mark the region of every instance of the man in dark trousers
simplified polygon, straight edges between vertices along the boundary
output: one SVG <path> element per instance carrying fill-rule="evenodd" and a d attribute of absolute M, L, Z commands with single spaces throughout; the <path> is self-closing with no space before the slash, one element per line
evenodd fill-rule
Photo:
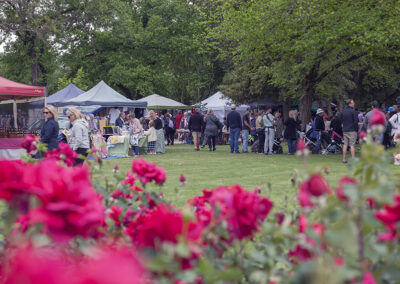
<path fill-rule="evenodd" d="M 239 154 L 240 153 L 238 149 L 238 141 L 240 133 L 242 129 L 242 120 L 240 115 L 236 110 L 236 105 L 232 103 L 231 108 L 231 112 L 228 114 L 227 119 L 227 127 L 229 128 L 230 134 L 230 151 L 232 154 L 235 150 L 235 153 Z"/>
<path fill-rule="evenodd" d="M 358 115 L 354 108 L 355 102 L 351 99 L 346 100 L 346 106 L 342 114 L 342 125 L 344 142 L 343 153 L 343 158 L 342 162 L 347 163 L 346 157 L 347 151 L 348 146 L 350 146 L 350 150 L 352 158 L 356 157 L 355 156 L 355 146 L 357 138 L 358 132 Z"/>
<path fill-rule="evenodd" d="M 203 128 L 204 122 L 202 115 L 200 113 L 199 109 L 196 109 L 194 114 L 190 117 L 189 122 L 189 130 L 191 131 L 193 138 L 194 146 L 195 148 L 194 149 L 195 151 L 199 151 L 199 146 L 200 142 L 201 132 Z"/>
<path fill-rule="evenodd" d="M 321 139 L 322 140 L 323 131 L 325 130 L 325 124 L 323 118 L 324 112 L 320 107 L 317 111 L 315 121 L 315 131 L 317 132 L 317 136 L 316 151 L 314 152 L 319 153 L 321 144 L 322 143 Z"/>

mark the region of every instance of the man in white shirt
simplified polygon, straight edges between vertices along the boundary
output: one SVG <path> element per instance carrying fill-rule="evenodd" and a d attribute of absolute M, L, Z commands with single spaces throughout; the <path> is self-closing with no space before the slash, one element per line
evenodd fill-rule
<path fill-rule="evenodd" d="M 116 119 L 119 117 L 120 111 L 118 108 L 111 108 L 109 112 L 110 118 L 110 124 L 115 125 Z"/>

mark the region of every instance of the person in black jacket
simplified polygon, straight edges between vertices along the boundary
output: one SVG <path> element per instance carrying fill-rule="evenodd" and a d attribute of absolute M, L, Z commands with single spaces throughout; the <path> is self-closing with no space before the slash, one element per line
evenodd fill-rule
<path fill-rule="evenodd" d="M 240 153 L 238 149 L 238 141 L 240 133 L 242 129 L 242 120 L 240 115 L 236 110 L 236 105 L 232 103 L 231 108 L 232 111 L 227 115 L 227 127 L 229 128 L 230 134 L 230 151 L 232 154 L 235 150 L 236 153 Z"/>
<path fill-rule="evenodd" d="M 325 124 L 323 118 L 324 112 L 320 107 L 317 111 L 315 119 L 315 131 L 317 132 L 317 136 L 316 151 L 318 153 L 320 149 L 323 131 L 325 130 Z"/>
<path fill-rule="evenodd" d="M 194 149 L 195 151 L 199 151 L 199 148 L 201 133 L 203 129 L 204 124 L 204 120 L 198 109 L 196 109 L 194 114 L 190 117 L 189 122 L 189 129 L 192 133 L 194 145 Z"/>
<path fill-rule="evenodd" d="M 296 150 L 297 134 L 298 123 L 297 122 L 296 112 L 295 110 L 291 110 L 290 112 L 289 110 L 289 117 L 285 122 L 284 124 L 286 127 L 284 131 L 284 137 L 287 141 L 288 145 L 288 154 L 291 155 L 295 154 Z"/>
<path fill-rule="evenodd" d="M 44 112 L 45 122 L 42 128 L 40 141 L 43 143 L 47 144 L 47 147 L 48 151 L 52 151 L 54 149 L 58 148 L 58 140 L 59 130 L 58 117 L 56 109 L 53 106 L 49 105 L 44 108 Z"/>
<path fill-rule="evenodd" d="M 342 122 L 341 117 L 341 113 L 339 112 L 337 112 L 331 122 L 330 127 L 331 130 L 336 132 L 338 134 L 343 137 Z"/>
<path fill-rule="evenodd" d="M 355 156 L 355 144 L 357 139 L 358 131 L 358 117 L 357 113 L 354 109 L 354 100 L 350 99 L 346 101 L 346 107 L 342 114 L 342 124 L 344 140 L 343 154 L 343 158 L 342 162 L 347 164 L 346 155 L 347 151 L 347 147 L 350 146 L 350 150 L 352 158 L 356 157 Z"/>
<path fill-rule="evenodd" d="M 122 112 L 118 115 L 120 116 L 116 119 L 115 125 L 122 129 L 122 128 L 125 124 L 124 119 L 125 121 L 125 114 L 126 113 Z"/>

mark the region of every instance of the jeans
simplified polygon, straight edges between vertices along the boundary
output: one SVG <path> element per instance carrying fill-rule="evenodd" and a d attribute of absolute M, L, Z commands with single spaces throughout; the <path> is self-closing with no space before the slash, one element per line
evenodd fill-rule
<path fill-rule="evenodd" d="M 272 154 L 273 152 L 273 144 L 274 140 L 275 132 L 273 128 L 265 128 L 265 137 L 264 150 L 264 154 Z"/>
<path fill-rule="evenodd" d="M 240 128 L 233 128 L 235 129 L 230 129 L 230 144 L 231 152 L 232 154 L 235 150 L 236 153 L 239 153 L 238 146 L 238 140 L 240 132 Z"/>
<path fill-rule="evenodd" d="M 135 155 L 135 156 L 139 155 L 139 146 L 131 146 L 133 151 Z"/>
<path fill-rule="evenodd" d="M 293 139 L 289 139 L 287 140 L 288 146 L 289 154 L 294 154 L 296 152 L 296 148 L 297 140 Z"/>
<path fill-rule="evenodd" d="M 242 152 L 248 152 L 248 148 L 249 130 L 242 130 Z"/>
<path fill-rule="evenodd" d="M 79 155 L 83 155 L 82 156 L 86 157 L 88 156 L 88 152 L 87 154 L 88 149 L 84 148 L 79 148 L 74 151 Z M 85 160 L 78 157 L 76 158 L 75 159 L 75 165 L 78 165 L 83 164 L 84 161 Z"/>

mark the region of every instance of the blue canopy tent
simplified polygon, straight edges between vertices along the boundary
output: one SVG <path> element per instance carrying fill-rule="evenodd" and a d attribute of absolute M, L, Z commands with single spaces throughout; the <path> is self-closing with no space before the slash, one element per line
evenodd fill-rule
<path fill-rule="evenodd" d="M 84 93 L 76 97 L 69 100 L 64 101 L 59 105 L 66 106 L 73 106 L 71 105 L 79 106 L 83 106 L 98 105 L 104 107 L 111 107 L 115 106 L 120 107 L 124 106 L 128 107 L 143 108 L 147 108 L 147 102 L 133 101 L 120 94 L 116 91 L 107 85 L 104 81 L 100 81 L 96 86 Z"/>
<path fill-rule="evenodd" d="M 73 84 L 72 83 L 68 85 L 68 86 L 61 90 L 55 93 L 47 98 L 46 99 L 47 104 L 49 104 L 55 106 L 59 106 L 59 103 L 76 97 L 85 92 Z M 32 108 L 43 108 L 44 106 L 44 100 L 43 100 L 35 102 L 31 103 L 30 103 L 29 107 Z"/>

